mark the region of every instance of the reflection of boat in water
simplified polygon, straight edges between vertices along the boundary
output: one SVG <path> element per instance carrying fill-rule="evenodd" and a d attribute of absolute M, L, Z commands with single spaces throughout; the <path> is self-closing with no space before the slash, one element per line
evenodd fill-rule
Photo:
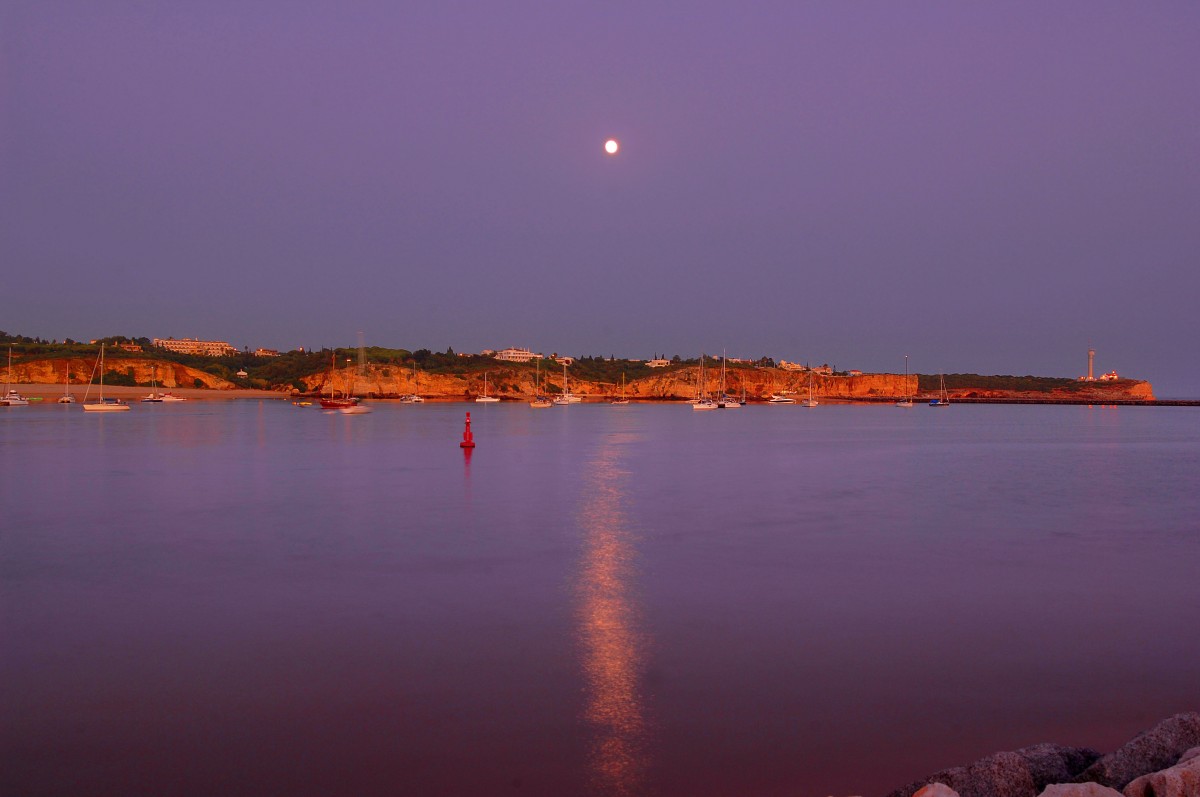
<path fill-rule="evenodd" d="M 130 410 L 130 406 L 114 399 L 105 399 L 103 394 L 104 382 L 104 345 L 102 342 L 97 363 L 94 368 L 92 378 L 94 379 L 96 371 L 100 372 L 99 391 L 99 397 L 97 402 L 86 403 L 87 393 L 85 391 L 85 402 L 82 406 L 84 411 L 93 412 L 113 412 Z M 89 392 L 90 390 L 91 380 L 89 380 Z"/>

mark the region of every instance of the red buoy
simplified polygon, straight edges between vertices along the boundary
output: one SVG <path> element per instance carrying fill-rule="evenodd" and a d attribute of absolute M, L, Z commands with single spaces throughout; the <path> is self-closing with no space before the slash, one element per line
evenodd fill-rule
<path fill-rule="evenodd" d="M 475 444 L 473 440 L 473 436 L 471 430 L 471 424 L 470 413 L 466 412 L 465 428 L 462 441 L 460 443 L 460 448 L 474 448 Z"/>

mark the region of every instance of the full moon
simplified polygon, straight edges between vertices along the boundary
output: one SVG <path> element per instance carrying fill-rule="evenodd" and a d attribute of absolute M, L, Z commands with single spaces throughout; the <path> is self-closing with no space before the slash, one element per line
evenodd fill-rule
<path fill-rule="evenodd" d="M 616 139 L 608 139 L 604 145 L 605 152 L 610 155 L 614 155 L 618 152 L 620 145 Z"/>

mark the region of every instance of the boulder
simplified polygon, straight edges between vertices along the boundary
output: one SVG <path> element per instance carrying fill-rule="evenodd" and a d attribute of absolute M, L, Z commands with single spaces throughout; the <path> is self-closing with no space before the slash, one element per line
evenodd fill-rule
<path fill-rule="evenodd" d="M 1123 789 L 1135 779 L 1173 766 L 1188 749 L 1200 746 L 1200 713 L 1190 712 L 1176 715 L 1143 732 L 1115 751 L 1102 757 L 1075 778 L 1075 783 L 1094 782 L 1117 789 Z"/>
<path fill-rule="evenodd" d="M 932 783 L 923 787 L 916 792 L 912 797 L 960 797 L 959 793 L 942 783 Z"/>
<path fill-rule="evenodd" d="M 939 783 L 947 785 L 964 797 L 1034 797 L 1049 784 L 1068 781 L 1099 758 L 1099 753 L 1088 748 L 1075 748 L 1049 744 L 1038 744 L 1010 752 L 999 753 L 981 759 L 967 766 L 943 770 L 891 793 L 888 797 L 914 797 L 917 791 L 928 784 Z"/>
<path fill-rule="evenodd" d="M 1138 777 L 1129 783 L 1124 790 L 1125 797 L 1200 797 L 1200 746 L 1185 752 L 1175 765 L 1167 769 Z"/>
<path fill-rule="evenodd" d="M 1109 787 L 1094 783 L 1051 784 L 1038 797 L 1118 797 L 1121 793 Z"/>

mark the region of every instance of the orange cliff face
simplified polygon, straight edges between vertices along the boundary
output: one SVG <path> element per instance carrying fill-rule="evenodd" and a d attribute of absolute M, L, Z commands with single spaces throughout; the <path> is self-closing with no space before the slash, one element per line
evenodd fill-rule
<path fill-rule="evenodd" d="M 224 390 L 238 388 L 235 384 L 209 373 L 169 362 L 131 358 L 106 358 L 105 373 L 113 372 L 124 375 L 131 371 L 135 382 L 148 385 L 154 380 L 163 389 L 196 387 L 195 382 L 198 378 L 205 388 Z M 13 362 L 13 382 L 28 384 L 63 384 L 68 374 L 71 385 L 88 384 L 97 360 L 93 358 L 71 357 Z"/>
<path fill-rule="evenodd" d="M 361 374 L 355 368 L 328 370 L 303 379 L 306 391 L 316 393 L 348 393 L 357 395 L 395 396 L 416 393 L 429 397 L 461 398 L 483 393 L 483 373 L 451 374 L 419 373 L 419 385 L 410 368 L 400 366 L 368 365 Z M 904 375 L 870 374 L 850 377 L 813 377 L 813 393 L 826 398 L 885 397 L 917 392 L 917 377 L 910 374 L 906 391 Z M 735 368 L 727 371 L 726 390 L 732 395 L 741 395 L 744 387 L 747 398 L 764 400 L 782 390 L 807 392 L 808 374 L 767 368 Z M 625 396 L 635 399 L 686 400 L 696 396 L 699 367 L 695 366 L 652 374 L 625 382 Z M 536 394 L 535 370 L 498 363 L 488 370 L 488 393 L 493 396 L 525 400 Z M 573 394 L 598 398 L 612 396 L 620 391 L 619 383 L 580 380 L 568 371 L 568 386 Z M 562 391 L 562 369 L 542 370 L 542 391 L 552 395 Z M 720 370 L 710 367 L 705 370 L 706 392 L 714 394 L 720 390 Z"/>

